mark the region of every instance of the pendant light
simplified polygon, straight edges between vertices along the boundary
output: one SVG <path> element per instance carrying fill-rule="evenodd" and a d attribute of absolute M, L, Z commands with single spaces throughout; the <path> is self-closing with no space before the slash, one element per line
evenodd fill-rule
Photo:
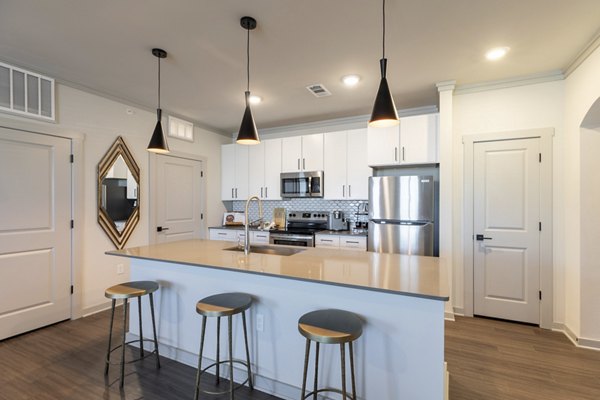
<path fill-rule="evenodd" d="M 249 67 L 250 60 L 249 39 L 250 31 L 256 28 L 257 24 L 255 19 L 249 16 L 241 17 L 240 24 L 247 32 L 247 88 L 245 92 L 245 110 L 239 130 L 236 142 L 239 144 L 250 145 L 259 144 L 260 141 L 255 123 L 250 106 L 249 100 L 250 96 L 249 86 L 250 76 L 250 65 Z"/>
<path fill-rule="evenodd" d="M 399 124 L 397 112 L 388 84 L 386 77 L 387 60 L 385 57 L 385 0 L 383 0 L 383 27 L 382 31 L 383 41 L 383 54 L 380 60 L 381 79 L 378 91 L 375 100 L 371 117 L 369 121 L 369 126 L 374 127 L 387 127 Z"/>
<path fill-rule="evenodd" d="M 152 49 L 152 53 L 158 60 L 158 99 L 157 118 L 157 122 L 153 133 L 147 149 L 149 152 L 160 153 L 169 153 L 169 149 L 164 135 L 162 126 L 161 121 L 162 115 L 162 111 L 160 107 L 160 80 L 161 76 L 160 71 L 160 58 L 167 58 L 167 54 L 164 50 L 157 48 Z"/>

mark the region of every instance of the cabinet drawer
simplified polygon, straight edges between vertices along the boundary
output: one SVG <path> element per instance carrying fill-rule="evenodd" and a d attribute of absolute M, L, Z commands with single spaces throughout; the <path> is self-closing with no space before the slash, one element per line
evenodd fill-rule
<path fill-rule="evenodd" d="M 236 230 L 220 229 L 211 229 L 210 228 L 209 233 L 210 240 L 233 241 L 237 241 L 238 233 Z"/>
<path fill-rule="evenodd" d="M 351 249 L 362 250 L 366 251 L 367 246 L 366 241 L 366 237 L 347 237 L 341 236 L 340 239 L 340 248 L 345 249 Z"/>
<path fill-rule="evenodd" d="M 269 233 L 267 232 L 258 232 L 254 231 L 253 233 L 252 231 L 251 241 L 252 243 L 269 244 Z"/>
<path fill-rule="evenodd" d="M 340 243 L 340 239 L 339 236 L 331 235 L 316 235 L 315 238 L 315 247 L 339 248 Z"/>

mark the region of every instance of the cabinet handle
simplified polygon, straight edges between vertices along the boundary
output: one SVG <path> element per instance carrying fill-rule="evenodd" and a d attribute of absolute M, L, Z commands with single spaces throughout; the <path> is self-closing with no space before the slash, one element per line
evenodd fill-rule
<path fill-rule="evenodd" d="M 268 187 L 265 187 L 265 198 L 268 198 Z"/>
<path fill-rule="evenodd" d="M 406 147 L 402 146 L 402 161 L 405 161 L 405 148 Z"/>
<path fill-rule="evenodd" d="M 266 235 L 256 235 L 256 237 L 261 238 L 266 238 Z"/>
<path fill-rule="evenodd" d="M 343 196 L 341 197 L 345 197 L 345 185 L 341 185 L 343 186 Z"/>
<path fill-rule="evenodd" d="M 238 190 L 239 189 L 235 188 L 235 197 L 237 200 L 238 196 Z"/>
<path fill-rule="evenodd" d="M 325 239 L 321 239 L 322 242 L 333 242 L 333 240 Z"/>
<path fill-rule="evenodd" d="M 348 197 L 351 197 L 351 185 L 348 185 L 349 190 L 348 191 Z"/>
<path fill-rule="evenodd" d="M 234 188 L 231 189 L 232 191 L 231 197 L 234 198 L 235 198 L 234 192 Z"/>
<path fill-rule="evenodd" d="M 298 170 L 300 170 L 300 158 L 297 159 L 298 165 Z"/>
<path fill-rule="evenodd" d="M 228 234 L 226 233 L 218 233 L 218 235 L 225 236 Z"/>
<path fill-rule="evenodd" d="M 263 187 L 261 187 L 261 198 L 263 198 Z"/>
<path fill-rule="evenodd" d="M 355 241 L 353 241 L 347 240 L 346 243 L 353 244 L 359 244 L 359 242 Z"/>
<path fill-rule="evenodd" d="M 303 168 L 301 169 L 305 170 L 306 169 L 305 164 L 305 160 L 303 157 Z"/>
<path fill-rule="evenodd" d="M 394 149 L 394 157 L 395 161 L 398 161 L 398 149 L 396 146 Z"/>

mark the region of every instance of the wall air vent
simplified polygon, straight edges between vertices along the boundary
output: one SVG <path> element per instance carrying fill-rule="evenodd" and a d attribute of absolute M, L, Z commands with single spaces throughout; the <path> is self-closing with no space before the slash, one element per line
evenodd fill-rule
<path fill-rule="evenodd" d="M 315 97 L 323 97 L 332 95 L 332 93 L 326 88 L 321 84 L 313 84 L 306 87 Z"/>
<path fill-rule="evenodd" d="M 55 84 L 54 79 L 44 76 L 3 63 L 0 63 L 0 111 L 5 111 L 19 115 L 55 121 L 55 102 L 54 98 L 55 88 Z"/>

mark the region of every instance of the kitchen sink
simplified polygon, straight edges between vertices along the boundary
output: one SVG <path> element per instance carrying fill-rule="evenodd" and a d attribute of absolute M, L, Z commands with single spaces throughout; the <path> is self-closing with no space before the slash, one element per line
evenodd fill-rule
<path fill-rule="evenodd" d="M 286 256 L 290 256 L 301 252 L 306 249 L 301 248 L 281 247 L 271 246 L 251 245 L 250 253 L 267 254 L 272 255 Z M 231 251 L 235 251 L 242 252 L 244 251 L 243 247 L 233 246 L 222 250 Z"/>

